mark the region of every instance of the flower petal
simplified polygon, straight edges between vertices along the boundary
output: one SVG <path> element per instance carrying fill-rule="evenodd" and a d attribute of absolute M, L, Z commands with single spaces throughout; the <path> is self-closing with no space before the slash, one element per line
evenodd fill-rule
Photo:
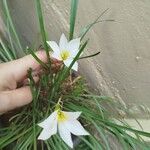
<path fill-rule="evenodd" d="M 54 112 L 46 119 L 42 122 L 38 124 L 40 127 L 44 128 L 40 135 L 39 135 L 38 139 L 45 140 L 46 140 L 52 136 L 53 135 L 57 133 L 57 111 Z"/>
<path fill-rule="evenodd" d="M 58 59 L 58 60 L 62 60 L 60 56 L 60 51 L 59 47 L 55 41 L 47 41 L 47 42 L 51 48 L 52 48 L 53 52 L 51 55 L 52 57 Z"/>
<path fill-rule="evenodd" d="M 60 50 L 66 50 L 66 46 L 68 42 L 66 36 L 63 34 L 62 33 L 59 44 Z"/>
<path fill-rule="evenodd" d="M 40 140 L 46 140 L 52 136 L 53 135 L 52 132 L 47 130 L 48 129 L 43 129 L 43 130 L 40 134 L 38 138 Z M 56 134 L 55 132 L 54 134 Z"/>
<path fill-rule="evenodd" d="M 66 127 L 72 134 L 77 135 L 89 135 L 89 134 L 83 127 L 78 120 L 73 120 L 69 121 L 66 121 L 65 124 Z"/>
<path fill-rule="evenodd" d="M 55 41 L 47 41 L 48 45 L 52 48 L 53 51 L 59 53 L 60 52 L 59 47 Z"/>
<path fill-rule="evenodd" d="M 68 59 L 64 61 L 64 64 L 68 67 L 69 67 L 73 60 L 74 59 Z M 74 71 L 78 71 L 78 64 L 79 63 L 75 62 L 71 69 L 76 70 Z"/>
<path fill-rule="evenodd" d="M 80 38 L 76 38 L 78 39 L 74 39 L 70 41 L 67 45 L 66 49 L 71 52 L 71 57 L 75 57 L 77 54 L 79 50 L 80 42 Z"/>
<path fill-rule="evenodd" d="M 64 116 L 67 116 L 68 120 L 75 120 L 80 116 L 82 112 L 68 112 L 64 111 L 62 112 L 66 115 Z"/>
<path fill-rule="evenodd" d="M 58 128 L 60 136 L 65 143 L 72 148 L 73 148 L 73 142 L 71 136 L 71 132 L 70 134 L 69 130 L 66 129 L 64 123 L 59 123 L 58 126 Z"/>
<path fill-rule="evenodd" d="M 65 61 L 64 59 L 64 64 L 68 67 L 69 67 L 73 60 L 74 59 L 66 59 Z"/>
<path fill-rule="evenodd" d="M 54 51 L 51 55 L 51 57 L 61 61 L 62 59 L 60 55 L 60 51 L 59 53 L 55 52 Z"/>
<path fill-rule="evenodd" d="M 38 124 L 39 126 L 45 129 L 55 128 L 54 127 L 56 126 L 57 128 L 57 111 L 54 111 L 49 117 L 42 122 Z"/>

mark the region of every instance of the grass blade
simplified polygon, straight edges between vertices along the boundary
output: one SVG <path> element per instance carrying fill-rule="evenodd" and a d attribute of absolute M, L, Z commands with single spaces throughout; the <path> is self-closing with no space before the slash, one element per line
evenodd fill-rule
<path fill-rule="evenodd" d="M 98 53 L 95 53 L 91 55 L 81 57 L 78 59 L 83 59 L 92 57 L 96 56 L 100 54 L 100 52 L 96 52 Z"/>
<path fill-rule="evenodd" d="M 38 58 L 34 52 L 34 51 L 29 48 L 28 49 L 29 52 L 34 58 L 43 68 L 48 69 L 49 69 L 47 65 Z"/>
<path fill-rule="evenodd" d="M 14 47 L 13 42 L 11 35 L 10 28 L 9 20 L 7 20 L 7 31 L 10 44 L 12 54 L 14 57 L 14 59 L 17 59 L 17 55 Z"/>
<path fill-rule="evenodd" d="M 109 10 L 107 9 L 103 11 L 93 22 L 84 27 L 81 31 L 79 35 L 80 38 L 81 36 L 81 41 L 87 33 L 93 26 L 94 25 L 97 23 L 99 23 L 99 19 Z"/>
<path fill-rule="evenodd" d="M 8 59 L 10 61 L 14 59 L 12 53 L 11 55 L 9 49 L 5 46 L 4 42 L 0 39 L 0 45 L 2 46 L 3 52 L 3 53 Z"/>
<path fill-rule="evenodd" d="M 8 0 L 3 0 L 4 9 L 6 16 L 7 17 L 11 28 L 15 38 L 18 45 L 19 50 L 20 50 L 24 53 L 20 40 L 16 31 L 11 17 L 8 6 L 7 1 Z"/>
<path fill-rule="evenodd" d="M 92 123 L 95 127 L 103 140 L 106 146 L 107 150 L 111 150 L 110 146 L 109 145 L 108 140 L 106 138 L 105 134 L 103 130 L 100 126 L 97 125 L 95 121 L 91 120 Z"/>
<path fill-rule="evenodd" d="M 39 23 L 40 27 L 41 34 L 44 47 L 44 48 L 46 52 L 49 65 L 51 64 L 51 62 L 49 52 L 49 48 L 46 41 L 47 41 L 45 28 L 44 24 L 43 13 L 42 15 L 41 1 L 39 0 L 35 0 L 36 4 L 36 9 Z"/>
<path fill-rule="evenodd" d="M 71 4 L 70 17 L 70 29 L 69 36 L 69 40 L 72 40 L 73 38 L 75 25 L 77 10 L 78 4 L 78 0 L 71 0 Z"/>

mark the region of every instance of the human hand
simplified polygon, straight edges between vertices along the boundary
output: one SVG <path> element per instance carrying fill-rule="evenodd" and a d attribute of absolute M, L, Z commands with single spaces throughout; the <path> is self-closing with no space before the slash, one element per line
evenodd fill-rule
<path fill-rule="evenodd" d="M 30 87 L 23 84 L 24 82 L 27 78 L 27 70 L 30 68 L 32 68 L 36 75 L 40 71 L 40 67 L 41 67 L 31 55 L 29 55 L 22 58 L 9 62 L 0 64 L 0 113 L 3 113 L 7 111 L 11 110 L 15 108 L 20 107 L 29 103 L 32 101 L 32 95 L 30 89 Z M 40 51 L 35 54 L 39 57 L 37 58 L 41 59 L 44 62 L 46 62 L 47 58 L 45 53 L 44 51 Z M 36 76 L 35 75 L 34 79 L 36 82 L 39 78 L 40 77 Z M 21 85 L 21 87 L 18 87 L 18 85 Z"/>

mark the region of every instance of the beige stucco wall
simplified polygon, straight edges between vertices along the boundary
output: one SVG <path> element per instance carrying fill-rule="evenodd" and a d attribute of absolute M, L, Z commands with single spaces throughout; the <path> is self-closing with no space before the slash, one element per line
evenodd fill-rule
<path fill-rule="evenodd" d="M 109 7 L 109 11 L 103 17 L 103 19 L 115 19 L 115 22 L 105 22 L 97 24 L 89 33 L 87 37 L 90 37 L 90 42 L 88 48 L 85 52 L 86 55 L 91 54 L 100 50 L 101 54 L 92 59 L 80 60 L 80 71 L 85 75 L 91 86 L 106 95 L 112 95 L 118 99 L 123 100 L 127 104 L 132 105 L 139 105 L 143 104 L 150 107 L 150 49 L 149 51 L 150 43 L 150 0 L 79 0 L 79 8 L 77 20 L 76 35 L 79 33 L 80 28 L 94 20 L 98 15 Z M 36 44 L 39 39 L 39 34 L 35 15 L 34 0 L 14 0 L 8 2 L 16 25 L 21 37 L 24 41 L 24 46 L 28 45 L 32 42 Z M 67 34 L 69 27 L 69 0 L 43 0 L 43 8 L 45 16 L 47 30 L 49 34 L 49 39 L 58 41 L 61 34 L 63 32 Z"/>

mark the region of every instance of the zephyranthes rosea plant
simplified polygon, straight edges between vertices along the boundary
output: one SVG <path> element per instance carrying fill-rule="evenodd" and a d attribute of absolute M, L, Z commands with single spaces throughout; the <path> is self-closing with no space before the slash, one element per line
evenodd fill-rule
<path fill-rule="evenodd" d="M 38 84 L 34 83 L 32 67 L 28 69 L 28 77 L 29 83 L 32 93 L 33 99 L 33 103 L 14 112 L 10 116 L 4 115 L 8 117 L 8 120 L 7 124 L 3 124 L 0 129 L 0 149 L 3 150 L 7 149 L 14 150 L 68 150 L 73 147 L 76 150 L 108 150 L 113 149 L 112 145 L 113 141 L 117 141 L 118 149 L 130 150 L 134 149 L 149 150 L 150 146 L 143 140 L 142 136 L 150 137 L 150 133 L 145 132 L 133 129 L 123 121 L 123 118 L 118 118 L 109 112 L 109 108 L 103 106 L 103 102 L 110 105 L 116 115 L 116 109 L 125 109 L 114 100 L 106 96 L 96 95 L 90 92 L 87 87 L 83 78 L 76 72 L 78 68 L 77 62 L 83 60 L 81 59 L 97 55 L 99 52 L 90 56 L 80 56 L 83 54 L 89 40 L 84 40 L 86 34 L 94 24 L 105 21 L 101 20 L 101 16 L 106 13 L 108 9 L 103 12 L 97 19 L 82 29 L 79 35 L 74 36 L 75 24 L 77 10 L 78 0 L 71 0 L 70 19 L 70 29 L 67 35 L 62 34 L 59 43 L 53 41 L 53 35 L 50 36 L 51 38 L 47 40 L 40 0 L 35 0 L 35 4 L 37 11 L 42 40 L 42 46 L 36 50 L 43 49 L 47 55 L 47 63 L 42 62 L 36 55 L 34 49 L 31 44 L 24 52 L 23 50 L 21 42 L 13 24 L 7 3 L 7 0 L 1 0 L 5 24 L 5 28 L 8 36 L 6 43 L 1 38 L 0 43 L 0 60 L 4 62 L 17 59 L 17 49 L 25 53 L 32 55 L 42 67 L 42 73 L 40 76 L 40 80 Z M 114 117 L 123 124 L 117 124 L 114 120 Z M 57 65 L 53 62 L 53 58 L 57 60 Z M 128 131 L 136 136 L 131 136 L 127 131 Z M 113 136 L 113 140 L 109 139 Z M 111 20 L 105 20 L 107 21 L 113 21 Z"/>

